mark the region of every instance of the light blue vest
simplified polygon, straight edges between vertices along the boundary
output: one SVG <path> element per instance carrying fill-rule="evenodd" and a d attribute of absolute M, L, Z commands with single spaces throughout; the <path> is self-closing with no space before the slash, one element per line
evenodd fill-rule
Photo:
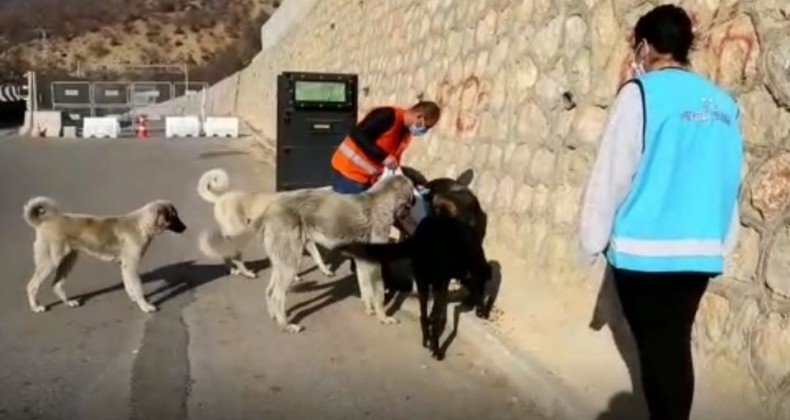
<path fill-rule="evenodd" d="M 617 268 L 649 272 L 689 272 L 722 273 L 724 266 L 724 241 L 737 203 L 741 181 L 743 150 L 738 108 L 731 96 L 702 76 L 679 69 L 664 69 L 647 73 L 637 79 L 643 91 L 645 121 L 643 154 L 629 193 L 616 214 L 607 256 L 610 264 Z"/>

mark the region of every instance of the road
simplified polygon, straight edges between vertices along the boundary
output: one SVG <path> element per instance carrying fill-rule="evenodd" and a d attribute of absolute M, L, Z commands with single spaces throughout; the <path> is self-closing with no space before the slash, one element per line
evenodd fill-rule
<path fill-rule="evenodd" d="M 460 338 L 454 341 L 444 362 L 435 362 L 419 344 L 418 322 L 403 312 L 396 313 L 402 324 L 384 327 L 364 314 L 345 262 L 331 280 L 314 270 L 305 276 L 305 284 L 288 295 L 288 306 L 307 330 L 294 336 L 279 332 L 265 313 L 264 291 L 268 273 L 263 270 L 256 281 L 227 276 L 225 267 L 200 256 L 196 243 L 198 233 L 212 224 L 210 207 L 198 197 L 194 188 L 200 173 L 214 166 L 227 168 L 234 184 L 247 189 L 270 185 L 271 170 L 240 151 L 241 140 L 200 139 L 178 140 L 98 140 L 26 139 L 7 137 L 0 140 L 0 228 L 2 280 L 0 294 L 0 419 L 294 419 L 301 418 L 346 419 L 465 418 L 522 419 L 539 418 L 532 405 L 516 392 L 478 349 Z M 119 267 L 84 256 L 79 260 L 65 288 L 84 303 L 77 309 L 59 305 L 49 286 L 42 287 L 38 298 L 50 309 L 41 315 L 30 312 L 25 297 L 25 285 L 32 272 L 32 231 L 21 219 L 21 209 L 26 200 L 35 195 L 51 195 L 68 211 L 101 214 L 123 213 L 153 199 L 164 198 L 174 201 L 189 229 L 182 235 L 167 233 L 155 240 L 142 264 L 145 293 L 161 310 L 146 315 L 129 301 L 120 283 Z M 259 268 L 266 268 L 261 253 L 251 255 Z M 312 268 L 312 260 L 304 258 L 305 269 Z"/>

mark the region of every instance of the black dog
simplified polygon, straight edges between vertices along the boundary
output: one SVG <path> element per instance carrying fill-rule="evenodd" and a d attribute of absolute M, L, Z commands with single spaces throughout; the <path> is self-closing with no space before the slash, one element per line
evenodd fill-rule
<path fill-rule="evenodd" d="M 432 211 L 440 211 L 445 210 L 444 214 L 456 217 L 473 227 L 482 243 L 485 236 L 487 225 L 487 216 L 483 210 L 476 196 L 469 187 L 473 174 L 467 170 L 455 179 L 444 177 L 438 178 L 428 181 L 426 177 L 414 168 L 404 166 L 400 169 L 414 184 L 428 190 L 426 197 Z"/>
<path fill-rule="evenodd" d="M 383 244 L 353 243 L 337 247 L 341 251 L 359 258 L 382 262 L 404 259 L 410 259 L 419 295 L 423 346 L 430 348 L 433 356 L 440 361 L 445 357 L 438 343 L 446 326 L 449 286 L 451 279 L 457 278 L 469 292 L 471 298 L 466 302 L 475 307 L 477 317 L 487 318 L 485 299 L 485 288 L 492 275 L 492 271 L 476 232 L 472 227 L 455 217 L 439 214 L 425 217 L 418 225 L 413 235 L 399 243 Z M 430 294 L 434 295 L 430 319 L 427 312 L 427 302 Z"/>
<path fill-rule="evenodd" d="M 455 179 L 444 177 L 434 179 L 430 181 L 421 173 L 414 168 L 403 166 L 402 171 L 414 184 L 427 190 L 425 197 L 429 207 L 428 214 L 450 216 L 458 219 L 472 228 L 476 234 L 481 245 L 486 234 L 487 222 L 487 215 L 483 210 L 476 196 L 468 186 L 472 182 L 473 173 L 469 170 L 464 172 Z M 413 291 L 413 283 L 410 277 L 403 275 L 407 270 L 402 261 L 382 264 L 382 274 L 386 289 L 390 292 L 398 292 L 409 293 Z M 405 228 L 405 224 L 400 219 L 409 216 L 404 214 L 397 216 L 395 226 L 401 231 L 402 237 L 408 237 L 414 233 Z M 465 305 L 472 306 L 472 302 L 466 301 Z M 459 279 L 462 285 L 465 283 Z M 469 299 L 473 298 L 470 293 Z"/>

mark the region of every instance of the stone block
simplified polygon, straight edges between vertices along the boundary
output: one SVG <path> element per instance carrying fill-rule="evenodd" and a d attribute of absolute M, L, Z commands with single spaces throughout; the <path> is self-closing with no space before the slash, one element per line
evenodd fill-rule
<path fill-rule="evenodd" d="M 556 162 L 556 155 L 546 148 L 538 148 L 534 155 L 530 167 L 529 174 L 533 182 L 540 183 L 546 185 L 553 185 Z"/>
<path fill-rule="evenodd" d="M 478 22 L 475 41 L 477 46 L 489 46 L 493 39 L 496 28 L 497 13 L 493 10 L 489 10 L 486 14 L 483 19 Z M 471 9 L 475 7 L 474 2 L 469 2 L 468 8 Z"/>
<path fill-rule="evenodd" d="M 541 109 L 553 115 L 562 105 L 562 94 L 565 90 L 566 83 L 561 80 L 555 72 L 551 73 L 543 73 L 539 78 L 535 88 L 535 92 L 542 105 Z"/>
<path fill-rule="evenodd" d="M 515 196 L 516 185 L 512 177 L 508 175 L 504 175 L 501 179 L 496 190 L 496 194 L 493 209 L 494 209 L 501 213 L 508 213 L 511 209 L 511 204 L 516 197 Z"/>
<path fill-rule="evenodd" d="M 788 110 L 790 110 L 790 43 L 787 42 L 790 37 L 790 27 L 786 26 L 784 29 L 771 33 L 767 37 L 767 41 L 762 61 L 763 69 L 765 76 L 765 83 L 775 98 Z M 787 5 L 788 13 L 790 13 L 790 5 Z"/>
<path fill-rule="evenodd" d="M 491 146 L 489 143 L 479 140 L 476 145 L 474 151 L 472 162 L 473 166 L 480 169 L 484 168 L 488 159 L 489 149 L 490 151 Z"/>
<path fill-rule="evenodd" d="M 754 24 L 750 16 L 746 14 L 739 14 L 731 21 L 713 27 L 708 34 L 707 60 L 703 63 L 707 64 L 705 71 L 712 79 L 724 87 L 733 91 L 742 91 L 750 89 L 754 85 L 758 71 L 758 60 L 761 48 Z"/>
<path fill-rule="evenodd" d="M 525 244 L 525 251 L 532 259 L 533 263 L 541 267 L 545 267 L 545 260 L 541 259 L 540 256 L 541 251 L 545 245 L 546 239 L 549 232 L 549 227 L 546 221 L 542 219 L 538 219 L 528 222 L 531 226 L 530 232 L 528 237 L 524 238 Z"/>
<path fill-rule="evenodd" d="M 770 159 L 761 166 L 757 171 L 756 175 L 749 188 L 751 195 L 751 202 L 755 209 L 759 211 L 763 218 L 768 221 L 775 222 L 783 216 L 790 202 L 790 153 L 782 153 Z"/>
<path fill-rule="evenodd" d="M 567 227 L 573 227 L 576 223 L 582 199 L 582 188 L 569 185 L 562 185 L 555 189 L 552 199 L 554 203 L 554 221 L 556 225 L 563 225 Z"/>
<path fill-rule="evenodd" d="M 474 184 L 474 190 L 475 190 L 481 205 L 485 208 L 490 208 L 495 197 L 497 184 L 497 179 L 490 171 L 485 171 L 475 177 Z"/>
<path fill-rule="evenodd" d="M 729 327 L 728 323 L 730 311 L 730 302 L 724 297 L 714 293 L 708 292 L 702 298 L 695 321 L 694 330 L 694 338 L 697 346 L 707 352 L 711 352 L 721 346 Z"/>
<path fill-rule="evenodd" d="M 534 5 L 534 0 L 520 0 L 517 5 L 514 6 L 516 10 L 516 18 L 517 24 L 531 23 L 533 21 Z"/>
<path fill-rule="evenodd" d="M 581 49 L 570 62 L 570 69 L 569 80 L 574 92 L 578 96 L 583 96 L 589 92 L 591 84 L 591 75 L 592 71 L 591 64 L 591 54 L 589 49 Z"/>
<path fill-rule="evenodd" d="M 578 111 L 577 118 L 574 122 L 574 134 L 577 139 L 583 143 L 593 146 L 598 144 L 608 117 L 607 111 L 595 106 L 585 106 Z"/>
<path fill-rule="evenodd" d="M 504 148 L 499 145 L 491 144 L 489 147 L 485 166 L 492 170 L 497 171 L 501 170 L 503 163 L 503 158 Z"/>
<path fill-rule="evenodd" d="M 548 136 L 549 126 L 547 118 L 539 106 L 533 103 L 529 103 L 521 109 L 518 119 L 518 133 L 522 141 L 537 142 L 543 142 Z"/>
<path fill-rule="evenodd" d="M 766 281 L 768 285 L 774 293 L 784 298 L 790 298 L 790 255 L 787 251 L 790 246 L 790 227 L 784 225 L 776 234 L 772 245 L 768 252 L 766 270 Z"/>
<path fill-rule="evenodd" d="M 514 103 L 520 103 L 528 98 L 529 91 L 537 82 L 539 74 L 538 68 L 534 61 L 529 56 L 523 56 L 516 60 L 513 67 L 515 71 L 515 73 L 511 79 L 512 81 L 511 86 L 514 96 L 521 100 Z"/>
<path fill-rule="evenodd" d="M 497 232 L 497 238 L 501 245 L 503 244 L 509 247 L 513 246 L 520 241 L 518 233 L 519 221 L 510 214 L 506 213 L 501 213 L 492 218 L 490 213 L 489 216 L 489 220 L 493 219 L 495 226 L 489 225 L 488 229 L 489 231 L 495 228 Z M 496 200 L 501 200 L 504 196 L 498 195 Z"/>
<path fill-rule="evenodd" d="M 533 47 L 533 52 L 536 57 L 538 62 L 544 65 L 548 63 L 555 58 L 563 39 L 564 21 L 562 16 L 558 16 L 553 19 L 535 35 Z"/>
<path fill-rule="evenodd" d="M 506 102 L 507 94 L 507 77 L 503 76 L 496 76 L 494 79 L 488 104 L 490 110 L 496 112 L 501 112 Z"/>
<path fill-rule="evenodd" d="M 533 187 L 526 184 L 521 184 L 516 187 L 515 195 L 511 203 L 511 211 L 516 214 L 521 215 L 527 215 L 531 212 L 531 208 L 533 192 Z"/>
<path fill-rule="evenodd" d="M 570 53 L 582 49 L 585 45 L 588 35 L 588 28 L 587 24 L 581 16 L 577 15 L 574 15 L 567 18 L 564 23 L 565 27 L 565 36 L 563 46 L 563 51 Z"/>
<path fill-rule="evenodd" d="M 726 277 L 743 282 L 751 282 L 756 280 L 756 274 L 760 250 L 760 235 L 754 230 L 750 228 L 741 226 L 738 244 L 732 255 L 726 257 L 725 274 Z"/>
<path fill-rule="evenodd" d="M 776 313 L 763 315 L 754 325 L 754 336 L 751 346 L 751 362 L 753 370 L 759 383 L 771 392 L 780 388 L 784 381 L 790 380 L 790 366 L 787 362 L 790 358 L 790 321 L 786 316 Z"/>
<path fill-rule="evenodd" d="M 530 217 L 534 219 L 542 219 L 548 216 L 551 211 L 549 208 L 549 197 L 550 191 L 545 185 L 541 184 L 535 186 L 532 192 L 532 201 Z"/>
<path fill-rule="evenodd" d="M 741 112 L 740 121 L 744 140 L 748 145 L 761 146 L 767 146 L 785 136 L 790 130 L 790 119 L 782 118 L 785 113 L 775 106 L 775 101 L 768 91 L 761 87 L 739 97 L 739 103 Z"/>
<path fill-rule="evenodd" d="M 615 12 L 613 0 L 601 0 L 595 5 L 591 11 L 591 18 L 590 27 L 592 28 L 591 35 L 592 69 L 600 69 L 605 67 L 610 59 L 612 52 L 612 47 L 616 40 L 625 35 L 618 23 Z"/>
<path fill-rule="evenodd" d="M 562 152 L 557 160 L 557 182 L 585 187 L 590 176 L 590 172 L 595 158 L 596 151 L 589 149 L 581 149 L 566 150 Z"/>

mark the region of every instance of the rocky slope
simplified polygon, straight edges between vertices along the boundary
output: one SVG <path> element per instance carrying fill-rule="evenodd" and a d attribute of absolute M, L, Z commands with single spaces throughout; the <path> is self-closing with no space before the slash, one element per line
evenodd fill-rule
<path fill-rule="evenodd" d="M 94 65 L 106 63 L 140 64 L 188 64 L 196 79 L 213 82 L 246 65 L 260 47 L 259 28 L 280 4 L 279 0 L 4 0 L 0 5 L 0 73 L 5 78 L 16 78 L 29 69 L 75 75 Z"/>

